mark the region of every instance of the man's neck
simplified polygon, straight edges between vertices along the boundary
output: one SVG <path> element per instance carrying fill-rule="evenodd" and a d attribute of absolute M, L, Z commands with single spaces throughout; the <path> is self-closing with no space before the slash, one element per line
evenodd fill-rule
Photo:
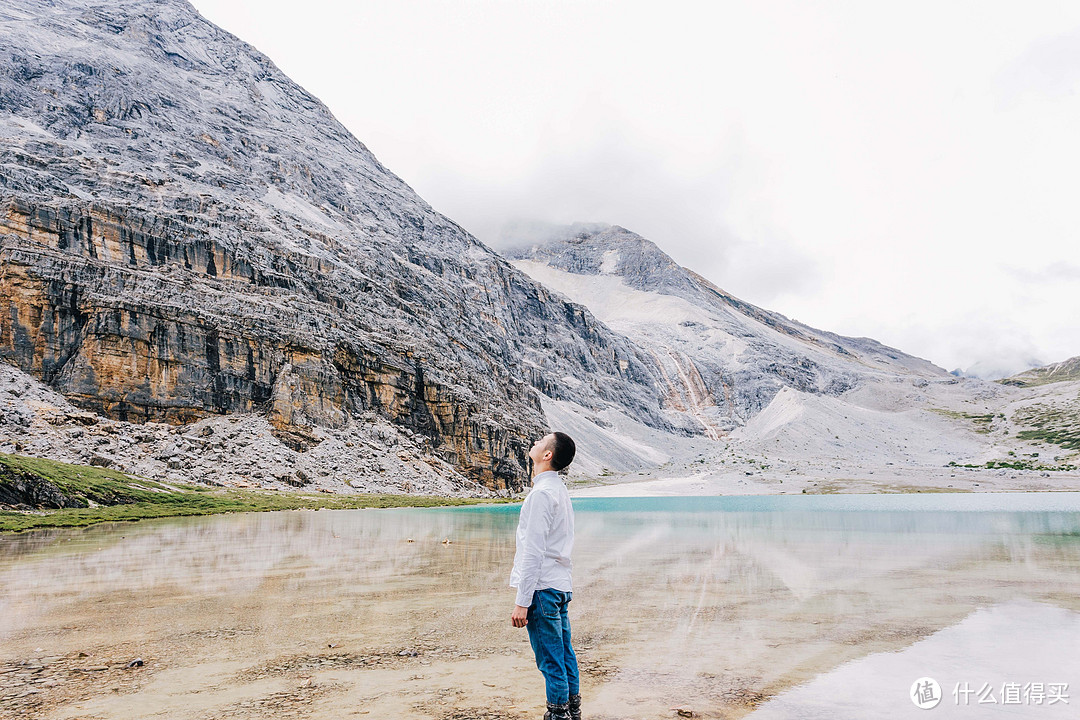
<path fill-rule="evenodd" d="M 545 473 L 558 473 L 549 467 L 545 468 L 537 468 L 532 477 L 533 482 L 541 475 Z"/>

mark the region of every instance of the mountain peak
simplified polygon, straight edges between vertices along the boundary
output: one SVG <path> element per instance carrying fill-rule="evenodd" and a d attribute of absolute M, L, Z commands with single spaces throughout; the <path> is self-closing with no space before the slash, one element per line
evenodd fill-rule
<path fill-rule="evenodd" d="M 576 223 L 564 226 L 535 223 L 509 225 L 502 236 L 510 241 L 502 253 L 513 260 L 539 260 L 557 269 L 580 275 L 611 275 L 623 278 L 627 285 L 637 290 L 677 295 L 697 292 L 697 284 L 692 273 L 678 264 L 654 243 L 622 226 L 597 223 Z"/>
<path fill-rule="evenodd" d="M 735 363 L 718 360 L 706 375 L 737 378 L 741 386 L 731 390 L 722 387 L 727 381 L 718 381 L 717 394 L 746 395 L 733 412 L 737 415 L 751 415 L 784 384 L 810 392 L 839 393 L 854 386 L 866 372 L 912 374 L 923 377 L 945 377 L 943 369 L 867 338 L 853 338 L 819 330 L 739 299 L 688 268 L 682 267 L 650 240 L 620 226 L 578 223 L 567 226 L 529 224 L 519 235 L 507 237 L 504 253 L 520 268 L 572 299 L 590 308 L 601 320 L 612 322 L 615 330 L 632 334 L 646 316 L 649 324 L 660 323 L 648 333 L 669 332 L 674 317 L 682 317 L 676 305 L 698 318 L 687 325 L 692 336 L 706 326 L 716 331 L 700 350 L 708 355 L 717 350 L 711 344 L 728 342 L 739 359 Z M 633 291 L 671 299 L 660 302 L 668 310 L 658 313 L 647 298 L 633 296 Z M 674 344 L 683 347 L 697 344 L 700 339 L 679 338 Z M 734 366 L 754 369 L 741 376 Z M 635 320 L 633 308 L 639 306 L 641 318 Z M 665 355 L 671 348 L 666 345 L 657 351 Z M 590 280 L 576 280 L 574 276 L 587 276 Z M 756 381 L 761 378 L 768 378 L 763 386 Z"/>

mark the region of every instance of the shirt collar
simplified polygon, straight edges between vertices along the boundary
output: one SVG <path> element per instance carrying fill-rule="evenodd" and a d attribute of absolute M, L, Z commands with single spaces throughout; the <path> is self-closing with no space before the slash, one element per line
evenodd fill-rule
<path fill-rule="evenodd" d="M 557 482 L 561 482 L 558 472 L 554 471 L 546 471 L 540 473 L 533 478 L 532 483 L 534 487 L 542 482 L 547 482 L 552 481 Z"/>

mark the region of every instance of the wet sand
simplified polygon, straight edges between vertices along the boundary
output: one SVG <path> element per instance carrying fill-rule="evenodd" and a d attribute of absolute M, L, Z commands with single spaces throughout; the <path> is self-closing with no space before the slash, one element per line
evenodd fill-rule
<path fill-rule="evenodd" d="M 514 593 L 505 584 L 512 560 L 516 508 L 289 512 L 174 519 L 0 538 L 0 718 L 434 718 L 539 718 L 543 712 L 543 685 L 524 632 L 509 625 Z M 706 718 L 741 718 L 784 692 L 879 652 L 903 650 L 984 610 L 1015 602 L 1037 602 L 1070 614 L 1080 612 L 1080 521 L 1075 513 L 637 512 L 586 501 L 578 510 L 574 601 L 570 604 L 587 718 L 667 718 L 683 706 Z M 895 679 L 904 694 L 914 677 Z"/>

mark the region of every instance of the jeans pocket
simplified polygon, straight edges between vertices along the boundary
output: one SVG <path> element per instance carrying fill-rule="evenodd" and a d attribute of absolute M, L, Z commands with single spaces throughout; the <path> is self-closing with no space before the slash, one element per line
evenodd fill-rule
<path fill-rule="evenodd" d="M 537 592 L 537 601 L 538 609 L 545 618 L 552 619 L 558 619 L 560 611 L 557 601 L 549 594 L 542 592 Z"/>

